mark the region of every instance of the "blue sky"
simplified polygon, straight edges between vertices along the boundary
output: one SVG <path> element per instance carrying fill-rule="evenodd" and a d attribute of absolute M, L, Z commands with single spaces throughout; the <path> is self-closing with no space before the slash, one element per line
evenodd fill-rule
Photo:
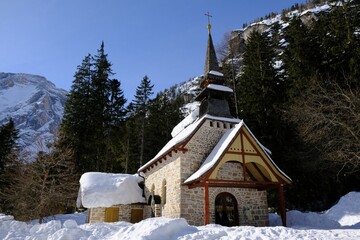
<path fill-rule="evenodd" d="M 212 34 L 215 45 L 219 45 L 225 33 L 235 29 L 241 28 L 244 23 L 248 23 L 271 12 L 280 13 L 283 8 L 287 8 L 296 3 L 303 3 L 307 0 L 181 0 L 0 0 L 0 72 L 24 73 L 35 74 L 44 76 L 58 87 L 69 90 L 77 67 L 88 53 L 95 55 L 103 40 L 105 44 L 105 51 L 113 65 L 114 77 L 120 80 L 126 97 L 131 100 L 137 87 L 144 76 L 148 75 L 154 85 L 154 91 L 158 92 L 175 84 L 180 83 L 203 73 L 207 36 L 207 18 L 204 14 L 209 11 L 212 16 Z"/>

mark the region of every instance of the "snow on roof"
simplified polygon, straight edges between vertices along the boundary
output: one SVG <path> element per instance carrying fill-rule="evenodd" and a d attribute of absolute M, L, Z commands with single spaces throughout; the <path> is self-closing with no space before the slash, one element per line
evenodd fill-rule
<path fill-rule="evenodd" d="M 171 133 L 172 137 L 174 137 L 178 134 L 183 130 L 197 119 L 199 115 L 199 106 L 197 106 L 193 111 L 178 124 L 174 127 Z"/>
<path fill-rule="evenodd" d="M 209 89 L 217 90 L 221 91 L 230 92 L 232 93 L 233 91 L 232 89 L 226 86 L 215 84 L 210 84 L 206 87 Z"/>
<path fill-rule="evenodd" d="M 274 163 L 269 155 L 270 151 L 261 144 L 247 127 L 244 121 L 239 122 L 241 123 L 235 125 L 235 127 L 230 129 L 226 132 L 206 159 L 197 171 L 184 181 L 184 183 L 189 183 L 199 178 L 213 167 L 236 135 L 243 126 L 245 126 L 246 128 L 269 159 L 279 172 L 291 181 L 291 180 L 286 174 L 281 171 L 275 163 Z"/>
<path fill-rule="evenodd" d="M 236 118 L 229 118 L 212 116 L 207 114 L 201 118 L 196 120 L 192 123 L 190 124 L 181 131 L 170 140 L 159 152 L 156 156 L 144 165 L 138 169 L 138 172 L 140 172 L 147 168 L 149 166 L 160 157 L 165 154 L 175 146 L 180 143 L 187 139 L 198 127 L 202 123 L 204 119 L 209 119 L 217 121 L 223 121 L 227 122 L 236 123 L 240 122 L 240 120 Z"/>
<path fill-rule="evenodd" d="M 80 185 L 79 194 L 77 202 L 78 207 L 82 204 L 85 208 L 106 207 L 110 207 L 117 204 L 127 204 L 145 202 L 143 195 L 143 190 L 137 185 L 145 179 L 136 174 L 135 175 L 123 174 L 106 173 L 94 172 L 87 172 L 82 175 L 80 179 Z"/>
<path fill-rule="evenodd" d="M 233 128 L 228 130 L 223 136 L 212 151 L 208 156 L 199 169 L 187 179 L 186 179 L 184 183 L 188 183 L 193 181 L 197 179 L 207 172 L 209 170 L 215 165 L 217 161 L 235 136 L 243 124 L 243 121 L 242 121 Z"/>
<path fill-rule="evenodd" d="M 210 74 L 222 77 L 223 76 L 224 76 L 222 73 L 217 71 L 212 70 L 208 72 L 210 73 Z"/>

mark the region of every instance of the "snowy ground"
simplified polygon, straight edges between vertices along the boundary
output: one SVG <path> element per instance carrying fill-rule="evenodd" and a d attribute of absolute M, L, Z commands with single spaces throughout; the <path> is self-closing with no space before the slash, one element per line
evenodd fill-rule
<path fill-rule="evenodd" d="M 213 240 L 224 239 L 258 240 L 273 239 L 324 239 L 328 240 L 335 239 L 360 239 L 360 192 L 351 192 L 343 197 L 337 204 L 327 211 L 323 213 L 304 213 L 297 211 L 290 211 L 287 215 L 287 228 L 279 226 L 280 222 L 280 217 L 274 214 L 270 215 L 270 223 L 271 227 L 253 227 L 247 226 L 230 228 L 212 224 L 199 227 L 191 226 L 183 219 L 155 218 L 147 219 L 135 224 L 122 222 L 112 223 L 107 223 L 85 224 L 86 214 L 57 215 L 46 220 L 49 221 L 43 224 L 27 223 L 16 221 L 10 216 L 0 215 L 0 239 L 55 240 L 76 240 L 87 239 L 91 240 L 104 239 L 141 239 L 145 240 L 172 239 L 181 239 L 185 240 L 200 239 L 209 239 Z"/>

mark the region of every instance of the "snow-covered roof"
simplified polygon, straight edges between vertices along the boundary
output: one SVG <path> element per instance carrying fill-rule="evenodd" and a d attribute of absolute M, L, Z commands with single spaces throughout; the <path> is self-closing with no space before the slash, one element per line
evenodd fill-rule
<path fill-rule="evenodd" d="M 224 76 L 223 73 L 213 70 L 212 70 L 208 72 L 210 73 L 210 74 L 222 77 Z"/>
<path fill-rule="evenodd" d="M 193 181 L 199 178 L 213 167 L 216 163 L 222 154 L 235 136 L 243 124 L 244 123 L 242 120 L 241 122 L 234 127 L 234 128 L 230 129 L 226 132 L 212 151 L 208 156 L 199 169 L 187 179 L 186 179 L 184 183 L 188 183 Z"/>
<path fill-rule="evenodd" d="M 82 205 L 87 208 L 104 207 L 110 207 L 114 205 L 120 204 L 124 204 L 139 203 L 145 202 L 143 195 L 143 190 L 137 185 L 145 179 L 138 175 L 106 173 L 96 172 L 87 172 L 82 175 L 80 179 L 80 185 L 79 194 L 77 202 L 78 206 Z"/>
<path fill-rule="evenodd" d="M 262 150 L 267 157 L 279 172 L 290 181 L 292 180 L 283 172 L 281 170 L 273 161 L 269 155 L 269 153 L 271 154 L 270 150 L 263 146 L 257 139 L 243 121 L 239 122 L 241 123 L 236 124 L 234 128 L 229 129 L 223 136 L 209 155 L 197 171 L 184 181 L 184 183 L 189 183 L 194 181 L 198 179 L 215 166 L 219 159 L 226 150 L 234 138 L 239 132 L 242 127 L 245 127 Z"/>
<path fill-rule="evenodd" d="M 168 142 L 159 152 L 156 156 L 144 165 L 138 169 L 138 172 L 141 172 L 162 156 L 166 154 L 170 151 L 177 145 L 183 142 L 194 133 L 195 130 L 203 123 L 204 119 L 209 119 L 217 121 L 222 121 L 234 123 L 238 123 L 241 121 L 240 120 L 236 118 L 232 118 L 218 117 L 207 114 L 201 118 L 196 120 L 192 123 L 187 126 L 183 129 Z"/>
<path fill-rule="evenodd" d="M 232 94 L 233 90 L 232 89 L 226 86 L 215 84 L 210 84 L 206 87 L 209 89 L 211 89 L 220 91 L 231 92 Z"/>
<path fill-rule="evenodd" d="M 178 124 L 174 127 L 171 133 L 172 137 L 174 137 L 178 134 L 183 130 L 197 119 L 199 115 L 199 106 L 197 106 L 193 111 Z"/>

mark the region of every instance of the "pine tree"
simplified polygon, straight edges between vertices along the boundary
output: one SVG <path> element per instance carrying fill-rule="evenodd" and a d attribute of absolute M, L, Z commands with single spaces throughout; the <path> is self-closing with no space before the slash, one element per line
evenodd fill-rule
<path fill-rule="evenodd" d="M 149 101 L 151 100 L 150 98 L 153 93 L 152 89 L 154 85 L 152 85 L 150 79 L 146 76 L 145 75 L 139 86 L 137 87 L 136 92 L 135 98 L 133 101 L 136 116 L 139 120 L 140 131 L 139 136 L 140 142 L 139 165 L 141 166 L 143 165 L 144 157 L 145 134 L 145 126 L 147 123 L 147 115 L 149 107 Z"/>
<path fill-rule="evenodd" d="M 144 160 L 151 160 L 172 137 L 171 134 L 172 129 L 181 121 L 182 117 L 181 108 L 183 104 L 183 100 L 180 96 L 174 99 L 169 98 L 167 90 L 164 93 L 160 92 L 149 104 L 149 109 L 147 131 L 147 137 L 145 147 Z"/>
<path fill-rule="evenodd" d="M 120 83 L 117 79 L 110 79 L 113 74 L 110 63 L 104 49 L 103 41 L 95 57 L 87 56 L 85 58 L 75 74 L 72 88 L 70 92 L 65 106 L 64 119 L 61 128 L 61 145 L 65 148 L 69 146 L 73 149 L 77 162 L 76 166 L 79 173 L 90 171 L 113 171 L 114 167 L 121 168 L 121 164 L 118 164 L 122 150 L 122 146 L 118 144 L 120 136 L 124 135 L 124 120 L 126 112 L 124 108 L 126 101 Z"/>
<path fill-rule="evenodd" d="M 77 67 L 77 71 L 74 76 L 74 80 L 65 105 L 63 120 L 61 126 L 61 138 L 60 138 L 64 148 L 71 147 L 74 151 L 74 156 L 77 162 L 76 165 L 78 172 L 85 172 L 92 168 L 93 164 L 91 154 L 93 147 L 92 143 L 88 140 L 92 138 L 91 134 L 92 126 L 90 125 L 91 107 L 91 87 L 92 69 L 91 56 L 89 53 L 83 60 L 81 65 Z"/>
<path fill-rule="evenodd" d="M 13 120 L 10 118 L 9 122 L 7 124 L 0 126 L 0 174 L 4 173 L 6 167 L 7 161 L 7 157 L 13 152 L 16 147 L 16 141 L 18 138 L 19 131 L 15 128 Z"/>
<path fill-rule="evenodd" d="M 0 126 L 0 212 L 7 213 L 11 213 L 12 208 L 11 205 L 11 200 L 1 197 L 5 190 L 10 186 L 14 179 L 7 176 L 11 173 L 15 171 L 16 172 L 18 168 L 17 144 L 16 142 L 19 137 L 19 130 L 15 128 L 14 123 L 11 118 L 6 124 Z"/>
<path fill-rule="evenodd" d="M 284 99 L 283 88 L 283 83 L 277 79 L 277 73 L 274 67 L 275 52 L 270 41 L 266 35 L 254 31 L 251 35 L 246 46 L 246 50 L 244 57 L 242 71 L 237 88 L 240 117 L 244 118 L 249 126 L 256 131 L 258 135 L 268 139 L 266 142 L 271 142 L 272 137 L 267 134 L 266 133 L 269 128 L 274 128 L 277 124 L 274 117 L 279 115 L 280 105 Z"/>

